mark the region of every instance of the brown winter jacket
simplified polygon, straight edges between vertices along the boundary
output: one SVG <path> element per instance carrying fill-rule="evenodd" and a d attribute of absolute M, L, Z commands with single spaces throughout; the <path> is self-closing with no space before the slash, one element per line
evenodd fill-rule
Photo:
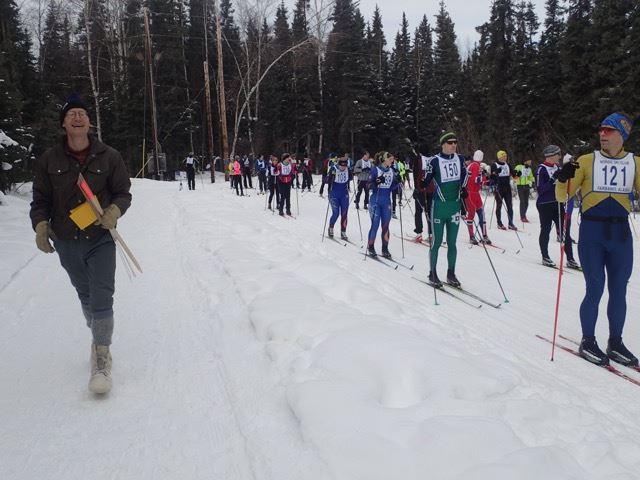
<path fill-rule="evenodd" d="M 41 221 L 50 221 L 55 235 L 62 240 L 82 238 L 94 238 L 106 233 L 100 225 L 91 225 L 82 231 L 77 227 L 69 217 L 69 211 L 86 201 L 76 182 L 81 172 L 93 192 L 97 196 L 102 207 L 105 208 L 112 203 L 116 204 L 123 216 L 131 204 L 130 183 L 129 175 L 121 156 L 116 150 L 101 142 L 97 138 L 90 136 L 90 151 L 85 165 L 81 166 L 77 160 L 68 153 L 66 137 L 63 137 L 59 143 L 42 154 L 38 159 L 35 166 L 35 176 L 33 184 L 33 197 L 30 214 L 33 228 Z"/>

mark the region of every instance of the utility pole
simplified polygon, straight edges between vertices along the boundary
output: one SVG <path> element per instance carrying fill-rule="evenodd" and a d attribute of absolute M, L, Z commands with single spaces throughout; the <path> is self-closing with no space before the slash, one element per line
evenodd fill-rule
<path fill-rule="evenodd" d="M 208 16 L 207 13 L 207 1 L 203 2 L 204 18 L 203 24 L 204 28 L 205 60 L 203 63 L 204 72 L 205 90 L 206 113 L 207 119 L 208 141 L 208 158 L 211 171 L 211 183 L 215 183 L 215 166 L 213 150 L 213 131 L 212 122 L 211 101 L 209 77 L 209 61 L 208 46 L 207 23 Z"/>
<path fill-rule="evenodd" d="M 221 133 L 223 156 L 223 166 L 225 160 L 229 160 L 229 151 L 227 125 L 226 112 L 226 105 L 224 79 L 224 74 L 222 48 L 222 39 L 220 13 L 219 6 L 216 5 L 215 13 L 216 17 L 216 26 L 217 48 L 219 100 L 219 104 L 221 125 Z M 229 181 L 229 176 L 228 169 L 224 168 L 225 181 Z"/>
<path fill-rule="evenodd" d="M 143 8 L 144 16 L 145 38 L 145 50 L 147 62 L 149 66 L 149 74 L 151 98 L 153 133 L 153 155 L 155 166 L 155 173 L 159 179 L 160 171 L 159 158 L 158 156 L 159 150 L 157 126 L 157 121 L 154 82 L 153 77 L 153 64 L 151 52 L 151 43 L 148 13 L 148 8 Z"/>

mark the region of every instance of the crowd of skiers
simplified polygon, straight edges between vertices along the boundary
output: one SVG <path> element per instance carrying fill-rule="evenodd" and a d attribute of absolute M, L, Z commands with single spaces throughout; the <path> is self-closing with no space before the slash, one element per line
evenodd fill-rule
<path fill-rule="evenodd" d="M 540 223 L 538 239 L 542 265 L 556 267 L 548 251 L 552 229 L 566 256 L 565 267 L 584 271 L 586 294 L 580 309 L 583 337 L 579 351 L 585 359 L 598 364 L 607 364 L 610 359 L 628 365 L 637 365 L 638 361 L 621 340 L 626 310 L 626 284 L 631 273 L 632 251 L 628 214 L 631 208 L 633 191 L 640 190 L 639 158 L 624 151 L 623 144 L 630 134 L 631 122 L 627 116 L 615 113 L 606 118 L 599 127 L 601 149 L 575 159 L 556 145 L 548 145 L 541 152 L 541 161 L 535 168 L 531 159 L 525 159 L 514 166 L 506 150 L 499 150 L 491 162 L 485 163 L 485 153 L 479 149 L 469 158 L 457 153 L 458 140 L 455 133 L 447 132 L 439 138 L 440 153 L 428 156 L 423 150 L 408 158 L 397 158 L 393 153 L 381 151 L 372 156 L 366 150 L 355 163 L 348 154 L 330 154 L 323 161 L 319 194 L 322 198 L 326 187 L 328 192 L 327 216 L 331 209 L 326 235 L 333 237 L 339 219 L 340 238 L 347 241 L 348 211 L 351 197 L 356 209 L 366 209 L 371 219 L 366 248 L 367 255 L 377 257 L 376 238 L 380 232 L 382 258 L 393 259 L 389 247 L 389 224 L 396 216 L 397 206 L 409 203 L 410 190 L 414 205 L 414 235 L 411 240 L 429 245 L 429 282 L 438 289 L 444 286 L 437 273 L 438 252 L 443 244 L 447 245 L 446 285 L 461 287 L 455 271 L 457 256 L 456 241 L 461 221 L 466 224 L 470 244 L 491 244 L 487 230 L 487 212 L 489 195 L 493 201 L 490 223 L 495 215 L 498 229 L 520 231 L 515 222 L 513 198 L 519 197 L 519 218 L 523 225 L 528 223 L 529 200 L 534 197 Z M 279 215 L 290 215 L 290 193 L 301 166 L 288 153 L 279 158 L 272 156 L 269 165 L 261 158 L 256 163 L 255 171 L 259 178 L 261 192 L 269 191 L 268 205 L 271 210 L 274 193 Z M 606 354 L 599 349 L 594 334 L 599 302 L 607 279 L 610 295 L 608 311 L 610 331 Z M 574 209 L 580 210 L 581 218 L 578 246 L 582 268 L 574 257 L 571 233 L 571 217 Z M 303 188 L 310 191 L 313 184 L 311 160 L 302 164 Z M 423 238 L 425 222 L 429 236 Z"/>

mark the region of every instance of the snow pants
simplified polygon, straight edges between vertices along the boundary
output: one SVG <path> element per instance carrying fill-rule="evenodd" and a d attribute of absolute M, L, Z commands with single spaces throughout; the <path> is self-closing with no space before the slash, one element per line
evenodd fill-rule
<path fill-rule="evenodd" d="M 580 307 L 580 318 L 583 336 L 594 336 L 600 300 L 604 290 L 605 282 L 605 270 L 609 297 L 607 308 L 607 314 L 609 322 L 609 336 L 616 338 L 622 336 L 626 315 L 626 293 L 628 281 L 631 275 L 633 266 L 633 244 L 628 219 L 623 217 L 595 217 L 599 220 L 589 220 L 588 215 L 583 215 L 579 235 L 578 250 L 586 285 L 585 296 Z"/>
<path fill-rule="evenodd" d="M 383 251 L 388 250 L 389 236 L 389 226 L 391 218 L 391 205 L 389 201 L 378 204 L 377 199 L 372 199 L 377 200 L 369 204 L 369 213 L 371 220 L 371 227 L 368 236 L 368 246 L 373 246 L 375 242 L 375 238 L 379 227 L 381 227 L 381 233 L 382 247 Z"/>
<path fill-rule="evenodd" d="M 92 330 L 93 343 L 97 345 L 110 345 L 114 326 L 113 311 L 113 300 L 116 262 L 115 255 L 115 243 L 106 229 L 103 235 L 95 239 L 61 240 L 54 240 L 54 246 L 58 254 L 62 266 L 66 271 L 72 284 L 75 288 L 88 326 Z"/>
<path fill-rule="evenodd" d="M 431 215 L 433 234 L 433 242 L 431 250 L 430 265 L 430 270 L 435 272 L 438 256 L 438 252 L 443 240 L 445 228 L 447 236 L 447 251 L 448 269 L 455 270 L 457 255 L 456 241 L 460 223 L 460 200 L 448 201 L 442 201 L 437 198 L 434 198 Z"/>
<path fill-rule="evenodd" d="M 332 214 L 330 218 L 329 224 L 331 228 L 333 228 L 339 215 L 341 216 L 341 231 L 344 232 L 346 231 L 348 218 L 349 198 L 348 192 L 345 192 L 345 194 L 338 197 L 330 196 L 330 203 L 332 210 Z"/>
<path fill-rule="evenodd" d="M 231 178 L 232 184 L 232 188 L 234 188 L 235 186 L 236 193 L 239 197 L 239 195 L 244 195 L 242 181 L 242 176 L 240 175 L 232 175 Z"/>
<path fill-rule="evenodd" d="M 280 193 L 278 188 L 277 187 L 275 182 L 270 182 L 269 189 L 270 192 L 268 202 L 270 210 L 271 208 L 272 200 L 275 192 L 276 200 L 276 206 L 279 206 L 280 202 Z"/>

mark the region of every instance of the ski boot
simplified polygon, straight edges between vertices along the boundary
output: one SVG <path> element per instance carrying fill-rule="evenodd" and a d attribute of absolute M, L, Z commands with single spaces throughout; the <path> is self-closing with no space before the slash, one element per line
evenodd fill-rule
<path fill-rule="evenodd" d="M 513 223 L 509 224 L 508 229 L 511 230 L 517 231 L 517 227 L 513 224 L 511 224 Z"/>
<path fill-rule="evenodd" d="M 542 265 L 549 267 L 555 268 L 556 266 L 554 262 L 548 257 L 543 257 L 542 260 Z"/>
<path fill-rule="evenodd" d="M 414 242 L 417 243 L 421 243 L 423 242 L 423 238 L 421 233 L 417 234 L 415 238 L 414 237 Z"/>
<path fill-rule="evenodd" d="M 373 245 L 369 245 L 371 246 L 368 246 L 367 252 L 369 256 L 374 258 L 377 257 L 377 254 Z"/>
<path fill-rule="evenodd" d="M 392 213 L 392 218 L 395 219 L 397 219 L 398 218 L 395 212 Z"/>
<path fill-rule="evenodd" d="M 382 257 L 386 258 L 387 259 L 392 259 L 392 256 L 387 248 L 383 248 L 382 251 Z"/>
<path fill-rule="evenodd" d="M 479 243 L 477 239 L 476 240 L 475 236 L 471 236 L 470 239 L 470 243 L 473 245 L 479 245 Z"/>
<path fill-rule="evenodd" d="M 582 269 L 578 263 L 573 259 L 567 259 L 566 266 L 567 268 L 577 270 L 582 270 Z"/>
<path fill-rule="evenodd" d="M 520 220 L 524 223 L 530 223 L 530 221 L 525 217 L 524 217 Z"/>
<path fill-rule="evenodd" d="M 347 235 L 346 232 L 347 231 L 341 231 L 341 239 L 347 241 L 349 240 Z"/>
<path fill-rule="evenodd" d="M 457 278 L 453 270 L 448 268 L 447 273 L 447 283 L 453 287 L 458 288 L 460 288 L 461 284 Z"/>
<path fill-rule="evenodd" d="M 499 225 L 498 223 L 498 229 L 503 230 L 507 230 L 507 229 L 504 225 L 500 223 Z"/>
<path fill-rule="evenodd" d="M 482 241 L 484 243 L 488 245 L 491 245 L 492 243 L 488 236 L 486 235 L 484 235 Z"/>
<path fill-rule="evenodd" d="M 283 217 L 285 216 L 283 211 L 281 209 L 279 212 L 279 215 Z"/>
<path fill-rule="evenodd" d="M 328 230 L 328 237 L 333 238 L 334 236 L 334 231 L 333 227 L 329 227 Z"/>
<path fill-rule="evenodd" d="M 360 209 L 359 204 L 356 202 L 354 202 L 355 207 L 358 211 Z"/>
<path fill-rule="evenodd" d="M 364 210 L 368 210 L 368 206 L 366 203 L 364 206 Z"/>
<path fill-rule="evenodd" d="M 639 364 L 638 360 L 626 347 L 623 343 L 621 336 L 616 338 L 609 338 L 606 352 L 608 357 L 612 360 L 625 366 L 635 367 Z"/>
<path fill-rule="evenodd" d="M 606 354 L 601 351 L 597 344 L 595 336 L 583 336 L 582 340 L 579 347 L 579 353 L 581 357 L 590 362 L 601 366 L 605 365 L 609 365 L 609 359 Z M 621 344 L 621 338 L 620 341 Z"/>
<path fill-rule="evenodd" d="M 435 270 L 431 270 L 429 274 L 428 279 L 430 284 L 431 284 L 437 288 L 442 288 L 442 283 L 438 277 L 438 276 Z"/>

